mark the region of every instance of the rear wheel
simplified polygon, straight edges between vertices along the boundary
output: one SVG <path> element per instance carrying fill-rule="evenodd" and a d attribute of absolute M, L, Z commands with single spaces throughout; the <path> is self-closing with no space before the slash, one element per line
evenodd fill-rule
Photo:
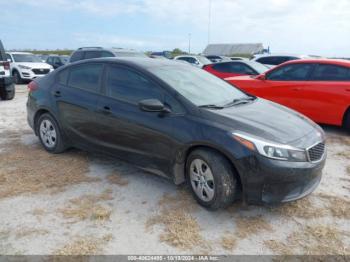
<path fill-rule="evenodd" d="M 1 90 L 3 91 L 0 91 L 0 98 L 3 100 L 12 100 L 14 98 L 15 94 L 15 92 L 13 91 L 9 92 L 5 90 Z"/>
<path fill-rule="evenodd" d="M 37 133 L 39 137 L 41 143 L 48 152 L 53 153 L 60 153 L 64 151 L 65 151 L 66 147 L 64 142 L 63 139 L 61 131 L 56 121 L 49 113 L 44 113 L 46 114 L 41 115 L 38 120 L 36 124 Z"/>
<path fill-rule="evenodd" d="M 187 161 L 186 172 L 187 182 L 192 191 L 194 197 L 198 203 L 207 208 L 214 210 L 226 207 L 233 203 L 238 189 L 237 184 L 236 174 L 232 168 L 228 160 L 220 154 L 214 151 L 205 149 L 200 149 L 192 152 L 189 156 Z"/>
<path fill-rule="evenodd" d="M 345 129 L 350 132 L 350 107 L 345 114 L 344 117 L 344 122 L 343 120 L 344 125 L 343 123 Z"/>

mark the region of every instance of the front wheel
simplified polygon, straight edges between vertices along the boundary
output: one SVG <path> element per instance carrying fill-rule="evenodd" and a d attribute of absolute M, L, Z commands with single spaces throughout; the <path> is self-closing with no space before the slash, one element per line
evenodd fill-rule
<path fill-rule="evenodd" d="M 50 114 L 46 113 L 42 115 L 41 115 L 38 120 L 36 124 L 37 132 L 38 135 L 41 143 L 48 152 L 53 153 L 60 153 L 64 151 L 65 151 L 66 147 L 64 143 L 61 131 L 56 121 Z"/>
<path fill-rule="evenodd" d="M 224 208 L 233 203 L 238 189 L 236 175 L 229 161 L 223 156 L 215 151 L 203 149 L 192 151 L 188 158 L 186 168 L 186 172 L 187 182 L 192 191 L 194 197 L 200 205 L 213 210 Z"/>
<path fill-rule="evenodd" d="M 13 77 L 15 84 L 22 84 L 23 82 L 22 78 L 21 77 L 19 72 L 18 71 L 14 71 L 13 73 Z"/>
<path fill-rule="evenodd" d="M 0 98 L 3 100 L 10 100 L 14 99 L 15 93 L 15 91 L 12 91 L 10 92 L 6 90 L 3 90 L 2 93 L 0 89 Z"/>

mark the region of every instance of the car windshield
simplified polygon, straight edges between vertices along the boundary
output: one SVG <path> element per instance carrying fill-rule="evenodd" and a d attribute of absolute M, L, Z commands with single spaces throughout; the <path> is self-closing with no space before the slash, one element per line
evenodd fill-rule
<path fill-rule="evenodd" d="M 144 54 L 145 53 L 137 52 L 115 52 L 116 56 L 119 57 L 144 57 L 142 58 L 149 57 Z"/>
<path fill-rule="evenodd" d="M 149 71 L 168 84 L 183 96 L 197 106 L 205 106 L 209 105 L 216 106 L 223 106 L 237 99 L 248 97 L 247 95 L 233 86 L 203 70 L 190 66 L 184 65 L 182 66 L 166 66 L 149 68 Z"/>
<path fill-rule="evenodd" d="M 247 61 L 247 64 L 250 66 L 256 71 L 260 74 L 261 74 L 267 71 L 268 70 L 270 69 L 266 66 L 260 63 L 252 61 Z"/>
<path fill-rule="evenodd" d="M 40 58 L 32 54 L 13 54 L 14 62 L 42 62 Z"/>

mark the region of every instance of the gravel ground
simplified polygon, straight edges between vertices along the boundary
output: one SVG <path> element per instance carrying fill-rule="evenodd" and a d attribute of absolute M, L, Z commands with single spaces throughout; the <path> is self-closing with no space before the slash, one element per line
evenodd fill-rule
<path fill-rule="evenodd" d="M 25 86 L 18 86 L 15 100 L 0 102 L 0 254 L 190 254 L 350 254 L 350 136 L 340 129 L 333 127 L 324 127 L 328 137 L 328 158 L 321 184 L 312 195 L 294 203 L 276 207 L 267 207 L 245 206 L 238 203 L 226 210 L 210 212 L 197 205 L 192 199 L 185 187 L 177 187 L 170 182 L 161 178 L 137 169 L 130 165 L 120 161 L 75 150 L 59 155 L 51 155 L 45 152 L 27 124 L 26 119 L 26 107 L 27 92 Z"/>

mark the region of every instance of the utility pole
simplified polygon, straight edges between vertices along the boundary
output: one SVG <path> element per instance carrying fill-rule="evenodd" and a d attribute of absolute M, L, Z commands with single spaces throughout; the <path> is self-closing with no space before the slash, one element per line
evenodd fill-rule
<path fill-rule="evenodd" d="M 191 33 L 189 33 L 188 36 L 188 53 L 191 54 Z"/>
<path fill-rule="evenodd" d="M 209 6 L 208 17 L 208 44 L 210 44 L 210 38 L 211 22 L 211 4 L 212 0 L 207 0 L 209 1 L 208 6 Z"/>

